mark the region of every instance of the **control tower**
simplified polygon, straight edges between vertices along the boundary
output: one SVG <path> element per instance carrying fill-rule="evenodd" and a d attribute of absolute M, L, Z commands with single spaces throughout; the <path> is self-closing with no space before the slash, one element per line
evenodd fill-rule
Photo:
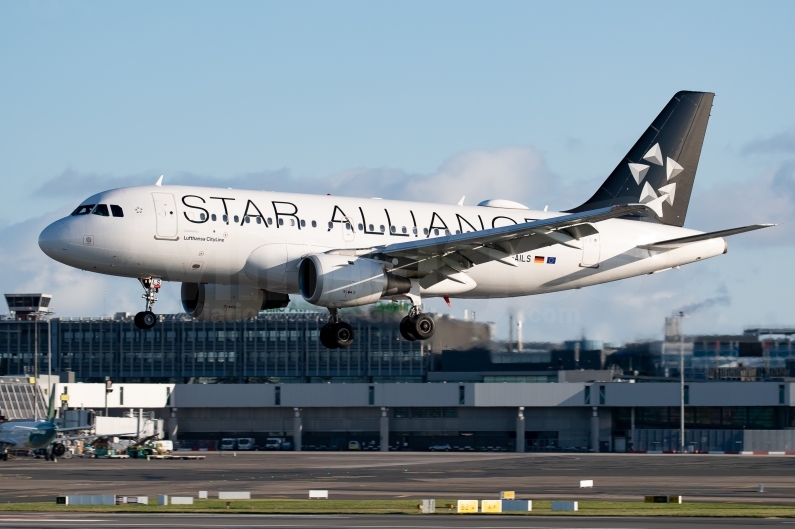
<path fill-rule="evenodd" d="M 41 320 L 51 314 L 49 307 L 52 297 L 52 295 L 36 293 L 34 294 L 4 294 L 12 319 L 26 321 L 32 321 Z"/>

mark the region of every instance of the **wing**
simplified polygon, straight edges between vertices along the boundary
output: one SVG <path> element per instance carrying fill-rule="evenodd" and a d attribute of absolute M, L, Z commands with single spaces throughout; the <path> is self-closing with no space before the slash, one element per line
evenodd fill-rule
<path fill-rule="evenodd" d="M 79 435 L 58 437 L 52 441 L 55 443 L 56 442 L 70 441 L 103 438 L 120 437 L 125 436 L 136 435 L 136 432 L 127 432 L 125 433 L 104 434 L 100 435 L 94 434 Z"/>
<path fill-rule="evenodd" d="M 638 248 L 653 250 L 668 250 L 678 248 L 693 243 L 716 238 L 729 236 L 774 226 L 776 224 L 759 224 L 699 234 L 697 235 L 667 240 L 639 246 Z"/>
<path fill-rule="evenodd" d="M 645 204 L 630 204 L 603 208 L 508 226 L 466 233 L 417 240 L 374 248 L 365 255 L 390 262 L 396 267 L 391 270 L 400 274 L 423 279 L 420 284 L 425 288 L 446 279 L 461 283 L 469 281 L 461 271 L 489 261 L 499 261 L 510 266 L 517 266 L 511 256 L 544 247 L 559 244 L 579 249 L 581 237 L 597 232 L 590 224 L 614 218 L 651 211 Z"/>

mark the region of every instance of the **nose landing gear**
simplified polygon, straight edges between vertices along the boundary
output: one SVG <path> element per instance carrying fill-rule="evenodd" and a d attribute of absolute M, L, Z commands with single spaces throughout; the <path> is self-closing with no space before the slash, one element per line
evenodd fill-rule
<path fill-rule="evenodd" d="M 330 315 L 329 322 L 321 328 L 319 339 L 322 345 L 329 349 L 344 348 L 350 347 L 354 339 L 354 331 L 351 325 L 346 322 L 340 320 L 338 308 L 329 308 Z"/>
<path fill-rule="evenodd" d="M 141 296 L 146 300 L 146 310 L 135 314 L 134 321 L 137 328 L 145 330 L 153 328 L 157 322 L 157 317 L 152 310 L 154 304 L 157 300 L 157 293 L 161 287 L 161 279 L 157 278 L 148 277 L 138 279 L 146 292 Z"/>

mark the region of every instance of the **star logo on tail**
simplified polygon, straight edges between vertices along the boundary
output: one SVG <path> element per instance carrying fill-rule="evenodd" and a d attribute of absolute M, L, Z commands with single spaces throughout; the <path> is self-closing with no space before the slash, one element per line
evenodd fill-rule
<path fill-rule="evenodd" d="M 666 202 L 673 206 L 675 198 L 676 183 L 668 183 L 656 190 L 646 181 L 642 188 L 639 201 L 649 207 L 661 218 L 663 217 L 662 204 Z M 666 178 L 668 182 L 684 171 L 682 166 L 670 157 L 663 158 L 662 150 L 658 142 L 643 155 L 644 161 L 660 166 L 664 166 L 666 171 Z M 638 186 L 643 182 L 651 166 L 643 163 L 628 163 L 629 169 Z"/>

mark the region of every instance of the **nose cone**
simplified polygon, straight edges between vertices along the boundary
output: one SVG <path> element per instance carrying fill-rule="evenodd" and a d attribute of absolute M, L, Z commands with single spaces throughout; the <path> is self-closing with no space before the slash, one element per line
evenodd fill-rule
<path fill-rule="evenodd" d="M 70 240 L 71 232 L 68 219 L 61 219 L 51 224 L 44 229 L 39 236 L 38 243 L 42 251 L 50 257 L 58 261 L 63 261 L 66 257 L 68 246 Z"/>

